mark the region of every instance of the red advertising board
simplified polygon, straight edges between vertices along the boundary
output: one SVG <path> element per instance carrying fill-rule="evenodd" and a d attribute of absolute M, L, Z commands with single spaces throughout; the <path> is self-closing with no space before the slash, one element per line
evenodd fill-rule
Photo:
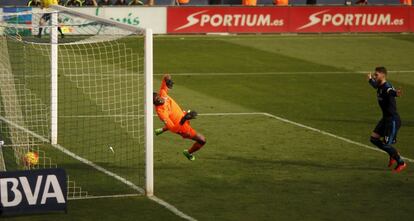
<path fill-rule="evenodd" d="M 285 20 L 288 15 L 288 8 L 262 7 L 170 7 L 167 11 L 167 33 L 203 33 L 214 32 L 247 33 L 288 32 Z"/>
<path fill-rule="evenodd" d="M 414 32 L 414 7 L 411 7 L 410 16 L 410 31 L 413 32 Z"/>
<path fill-rule="evenodd" d="M 316 33 L 355 32 L 406 32 L 414 29 L 414 9 L 410 7 L 398 6 L 384 6 L 380 7 L 169 7 L 167 13 L 167 33 L 221 33 L 225 32 L 232 33 L 281 33 L 285 32 Z"/>
<path fill-rule="evenodd" d="M 291 28 L 290 32 L 403 32 L 408 30 L 409 18 L 409 12 L 408 7 L 312 7 L 310 8 L 302 7 L 292 8 L 289 19 Z"/>

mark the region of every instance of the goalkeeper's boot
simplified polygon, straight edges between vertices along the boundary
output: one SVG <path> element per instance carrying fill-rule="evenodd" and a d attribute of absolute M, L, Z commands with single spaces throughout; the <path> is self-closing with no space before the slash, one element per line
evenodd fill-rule
<path fill-rule="evenodd" d="M 398 164 L 393 171 L 393 172 L 398 173 L 405 169 L 407 166 L 408 165 L 404 162 L 399 164 Z"/>
<path fill-rule="evenodd" d="M 397 162 L 393 157 L 390 157 L 389 160 L 388 166 L 390 169 L 393 165 L 394 164 Z"/>
<path fill-rule="evenodd" d="M 183 153 L 185 157 L 187 157 L 188 160 L 193 161 L 195 160 L 195 156 L 191 154 L 190 154 L 188 150 L 184 150 Z"/>
<path fill-rule="evenodd" d="M 156 136 L 157 136 L 163 133 L 163 131 L 164 133 L 163 128 L 157 128 L 159 129 L 155 129 L 155 131 L 154 131 Z"/>

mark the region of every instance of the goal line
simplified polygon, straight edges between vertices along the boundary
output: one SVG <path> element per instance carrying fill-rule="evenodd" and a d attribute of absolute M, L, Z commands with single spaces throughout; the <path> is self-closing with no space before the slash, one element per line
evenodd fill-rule
<path fill-rule="evenodd" d="M 95 169 L 123 183 L 139 193 L 137 194 L 126 194 L 112 195 L 94 196 L 90 196 L 79 198 L 74 198 L 70 200 L 90 199 L 111 198 L 117 198 L 139 196 L 145 196 L 145 190 L 142 188 L 136 185 L 132 182 L 94 163 L 89 160 L 82 157 L 70 151 L 64 147 L 58 144 L 52 144 L 51 143 L 50 140 L 17 124 L 8 120 L 2 116 L 0 116 L 0 120 L 17 129 L 25 132 L 29 134 L 43 142 L 51 144 L 54 148 L 75 159 L 85 164 L 90 166 Z M 192 221 L 196 221 L 196 219 L 184 213 L 178 209 L 174 206 L 163 200 L 159 198 L 154 195 L 150 196 L 147 196 L 147 198 L 157 203 L 164 207 L 176 215 L 186 220 Z"/>

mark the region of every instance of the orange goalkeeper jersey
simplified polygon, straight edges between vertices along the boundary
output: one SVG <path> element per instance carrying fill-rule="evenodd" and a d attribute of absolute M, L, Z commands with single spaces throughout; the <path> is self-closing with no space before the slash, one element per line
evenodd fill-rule
<path fill-rule="evenodd" d="M 168 95 L 168 88 L 166 84 L 165 80 L 163 80 L 161 86 L 159 93 L 159 94 L 165 101 L 166 102 L 162 105 L 156 106 L 155 109 L 159 117 L 165 124 L 169 131 L 177 133 L 180 129 L 181 125 L 179 123 L 184 115 L 184 113 L 179 105 L 169 96 Z"/>

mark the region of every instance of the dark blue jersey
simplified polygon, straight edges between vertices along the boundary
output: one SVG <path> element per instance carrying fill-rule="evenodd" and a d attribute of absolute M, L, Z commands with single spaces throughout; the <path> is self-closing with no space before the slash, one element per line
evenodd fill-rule
<path fill-rule="evenodd" d="M 370 79 L 369 82 L 373 87 L 377 89 L 377 96 L 378 102 L 383 114 L 383 118 L 399 118 L 399 115 L 397 111 L 397 106 L 395 97 L 397 97 L 397 92 L 389 82 L 385 82 L 384 84 L 377 86 L 375 80 Z"/>

